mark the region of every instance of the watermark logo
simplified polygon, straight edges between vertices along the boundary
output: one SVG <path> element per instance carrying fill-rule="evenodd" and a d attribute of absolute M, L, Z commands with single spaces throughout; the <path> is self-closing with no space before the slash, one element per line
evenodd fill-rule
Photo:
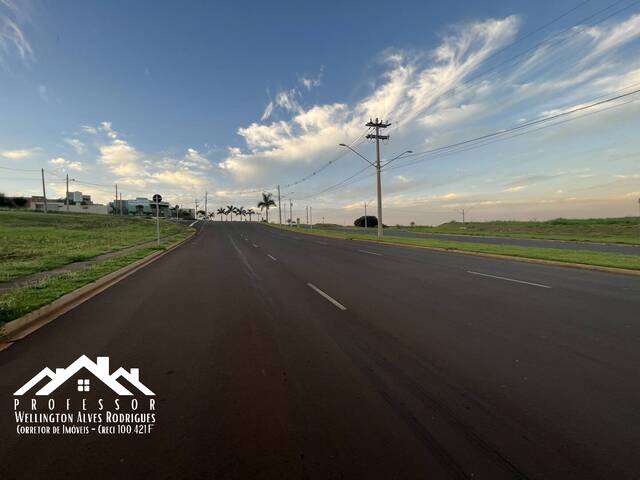
<path fill-rule="evenodd" d="M 14 411 L 17 434 L 147 434 L 153 430 L 156 419 L 155 393 L 140 380 L 140 370 L 136 368 L 125 369 L 121 367 L 111 373 L 109 357 L 97 357 L 95 362 L 84 354 L 67 367 L 53 370 L 48 367 L 44 368 L 14 393 Z M 64 398 L 65 391 L 68 396 Z"/>
<path fill-rule="evenodd" d="M 122 380 L 126 380 L 130 386 L 147 396 L 156 395 L 139 380 L 139 369 L 133 368 L 128 371 L 121 367 L 109 375 L 109 357 L 98 357 L 96 362 L 91 361 L 86 355 L 83 355 L 66 368 L 57 368 L 54 373 L 50 368 L 46 367 L 14 393 L 15 396 L 22 396 L 47 377 L 50 381 L 36 392 L 35 395 L 42 396 L 50 395 L 59 387 L 81 370 L 85 369 L 104 384 L 113 390 L 118 396 L 132 396 L 132 392 L 121 384 Z M 78 379 L 78 391 L 90 391 L 90 379 Z"/>

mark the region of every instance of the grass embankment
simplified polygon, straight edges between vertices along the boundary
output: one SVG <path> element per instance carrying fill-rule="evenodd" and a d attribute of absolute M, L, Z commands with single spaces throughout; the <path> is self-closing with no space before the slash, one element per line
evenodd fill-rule
<path fill-rule="evenodd" d="M 607 243 L 612 243 L 640 245 L 640 217 L 623 217 L 621 218 L 565 219 L 561 218 L 547 221 L 506 221 L 472 222 L 461 223 L 457 222 L 450 222 L 434 227 L 423 226 L 407 227 L 400 228 L 410 231 L 463 235 L 475 235 L 572 241 Z"/>
<path fill-rule="evenodd" d="M 91 259 L 99 255 L 120 250 L 154 240 L 156 236 L 155 220 L 143 218 L 123 218 L 105 215 L 76 214 L 0 211 L 0 283 L 38 272 L 46 271 L 75 262 Z M 162 237 L 177 234 L 185 228 L 172 222 L 162 220 L 160 224 Z"/>
<path fill-rule="evenodd" d="M 18 272 L 27 272 L 22 275 L 48 270 L 77 261 L 88 259 L 100 254 L 119 250 L 155 239 L 155 222 L 143 219 L 123 219 L 82 214 L 78 215 L 51 214 L 0 212 L 1 251 L 0 264 L 3 278 L 19 278 Z M 126 254 L 101 261 L 75 272 L 53 275 L 35 283 L 14 288 L 0 296 L 0 328 L 6 323 L 50 303 L 58 298 L 142 258 L 156 251 L 164 249 L 188 237 L 193 231 L 185 226 L 162 222 L 162 234 L 166 235 L 159 246 L 142 247 Z M 36 235 L 42 235 L 44 240 L 38 241 L 38 246 L 30 245 L 21 249 L 27 239 Z M 65 248 L 63 238 L 68 238 L 71 244 Z M 11 275 L 6 275 L 5 265 L 9 265 Z M 44 259 L 38 257 L 39 247 L 43 253 Z M 17 240 L 11 245 L 5 244 Z"/>
<path fill-rule="evenodd" d="M 416 238 L 385 236 L 380 240 L 371 235 L 318 229 L 309 230 L 286 227 L 281 227 L 295 232 L 343 239 L 362 240 L 373 242 L 433 248 L 438 249 L 516 257 L 550 261 L 563 262 L 635 270 L 640 270 L 640 256 L 625 255 L 609 253 L 547 248 L 540 248 L 460 242 L 427 238 Z"/>

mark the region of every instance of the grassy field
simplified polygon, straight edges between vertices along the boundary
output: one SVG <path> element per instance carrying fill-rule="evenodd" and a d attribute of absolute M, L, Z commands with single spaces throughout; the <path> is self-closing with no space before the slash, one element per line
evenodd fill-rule
<path fill-rule="evenodd" d="M 608 253 L 546 248 L 540 248 L 460 242 L 425 238 L 416 238 L 385 236 L 380 240 L 370 235 L 330 230 L 315 229 L 310 230 L 286 227 L 280 227 L 299 233 L 346 239 L 363 240 L 374 242 L 387 243 L 434 248 L 445 250 L 455 250 L 467 252 L 482 253 L 515 257 L 582 264 L 636 270 L 640 270 L 640 256 L 636 256 Z"/>
<path fill-rule="evenodd" d="M 87 260 L 102 254 L 115 251 L 154 240 L 156 233 L 155 220 L 142 218 L 120 218 L 116 216 L 83 214 L 45 213 L 22 211 L 0 211 L 0 282 L 4 282 L 37 272 L 45 271 L 78 261 Z M 162 220 L 161 225 L 161 236 L 174 235 L 186 229 L 184 226 Z"/>
<path fill-rule="evenodd" d="M 622 218 L 579 219 L 558 219 L 547 221 L 510 221 L 468 222 L 464 223 L 450 222 L 434 227 L 419 226 L 411 227 L 400 227 L 406 230 L 434 233 L 465 235 L 499 236 L 519 238 L 526 238 L 607 243 L 633 244 L 640 245 L 640 217 L 624 217 Z"/>
<path fill-rule="evenodd" d="M 4 323 L 8 322 L 50 303 L 66 294 L 98 279 L 103 276 L 115 271 L 158 250 L 162 250 L 190 235 L 190 230 L 184 229 L 179 233 L 162 241 L 160 247 L 144 247 L 122 256 L 108 259 L 78 271 L 50 277 L 31 285 L 15 288 L 4 294 L 0 295 L 0 332 Z"/>

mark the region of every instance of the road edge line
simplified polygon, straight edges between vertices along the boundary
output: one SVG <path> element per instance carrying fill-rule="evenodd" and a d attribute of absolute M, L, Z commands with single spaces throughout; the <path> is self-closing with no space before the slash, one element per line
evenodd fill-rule
<path fill-rule="evenodd" d="M 155 252 L 143 258 L 123 267 L 73 291 L 68 293 L 48 304 L 24 315 L 5 324 L 0 334 L 0 352 L 54 320 L 60 316 L 85 302 L 129 276 L 157 260 L 195 237 L 197 230 L 186 238 L 164 250 Z"/>

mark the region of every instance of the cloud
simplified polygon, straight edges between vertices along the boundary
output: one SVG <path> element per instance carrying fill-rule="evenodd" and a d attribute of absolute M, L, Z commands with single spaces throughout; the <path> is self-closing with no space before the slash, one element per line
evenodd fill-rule
<path fill-rule="evenodd" d="M 291 115 L 291 119 L 260 123 L 256 122 L 238 129 L 238 134 L 244 139 L 248 152 L 240 155 L 236 152 L 221 162 L 222 166 L 233 174 L 238 182 L 249 182 L 280 165 L 295 163 L 303 166 L 320 162 L 336 152 L 336 144 L 362 133 L 365 119 L 393 111 L 396 118 L 403 118 L 404 124 L 421 117 L 428 124 L 443 124 L 445 117 L 452 117 L 449 121 L 479 112 L 483 108 L 470 103 L 464 105 L 444 104 L 434 112 L 426 112 L 436 104 L 434 93 L 453 87 L 481 64 L 482 60 L 507 43 L 515 34 L 520 21 L 516 16 L 498 20 L 491 20 L 458 27 L 444 38 L 441 46 L 429 54 L 411 54 L 404 52 L 385 52 L 384 65 L 388 68 L 372 93 L 353 105 L 339 104 L 315 105 L 306 109 L 299 102 L 300 92 L 296 89 L 281 91 L 264 111 L 261 122 L 271 118 L 276 107 Z"/>
<path fill-rule="evenodd" d="M 95 127 L 84 125 L 83 125 L 79 128 L 84 132 L 93 135 L 97 135 L 98 131 L 99 130 Z"/>
<path fill-rule="evenodd" d="M 520 185 L 511 187 L 505 189 L 504 192 L 518 192 L 523 190 L 527 187 L 523 185 Z"/>
<path fill-rule="evenodd" d="M 79 139 L 73 138 L 66 138 L 65 137 L 64 142 L 71 146 L 76 152 L 79 155 L 84 153 L 85 151 L 85 144 L 81 141 Z"/>
<path fill-rule="evenodd" d="M 32 48 L 24 33 L 24 31 L 18 23 L 18 18 L 21 12 L 14 3 L 7 0 L 3 0 L 0 4 L 0 7 L 6 7 L 0 9 L 0 65 L 6 64 L 11 54 L 16 54 L 23 63 L 27 65 L 35 60 L 35 56 Z"/>
<path fill-rule="evenodd" d="M 10 160 L 19 160 L 23 159 L 28 158 L 42 150 L 37 147 L 35 148 L 26 149 L 4 150 L 0 150 L 0 156 L 6 158 Z"/>
<path fill-rule="evenodd" d="M 76 161 L 68 161 L 62 157 L 57 157 L 50 160 L 49 163 L 53 165 L 58 167 L 76 171 L 82 171 L 83 167 L 81 163 Z"/>
<path fill-rule="evenodd" d="M 261 121 L 265 121 L 266 120 L 270 117 L 273 112 L 274 105 L 272 101 L 270 101 L 265 108 L 265 109 L 261 117 Z"/>
<path fill-rule="evenodd" d="M 303 76 L 299 78 L 300 83 L 304 86 L 307 91 L 309 91 L 314 88 L 316 88 L 322 85 L 323 68 L 321 68 L 319 73 L 315 78 L 311 76 Z"/>

